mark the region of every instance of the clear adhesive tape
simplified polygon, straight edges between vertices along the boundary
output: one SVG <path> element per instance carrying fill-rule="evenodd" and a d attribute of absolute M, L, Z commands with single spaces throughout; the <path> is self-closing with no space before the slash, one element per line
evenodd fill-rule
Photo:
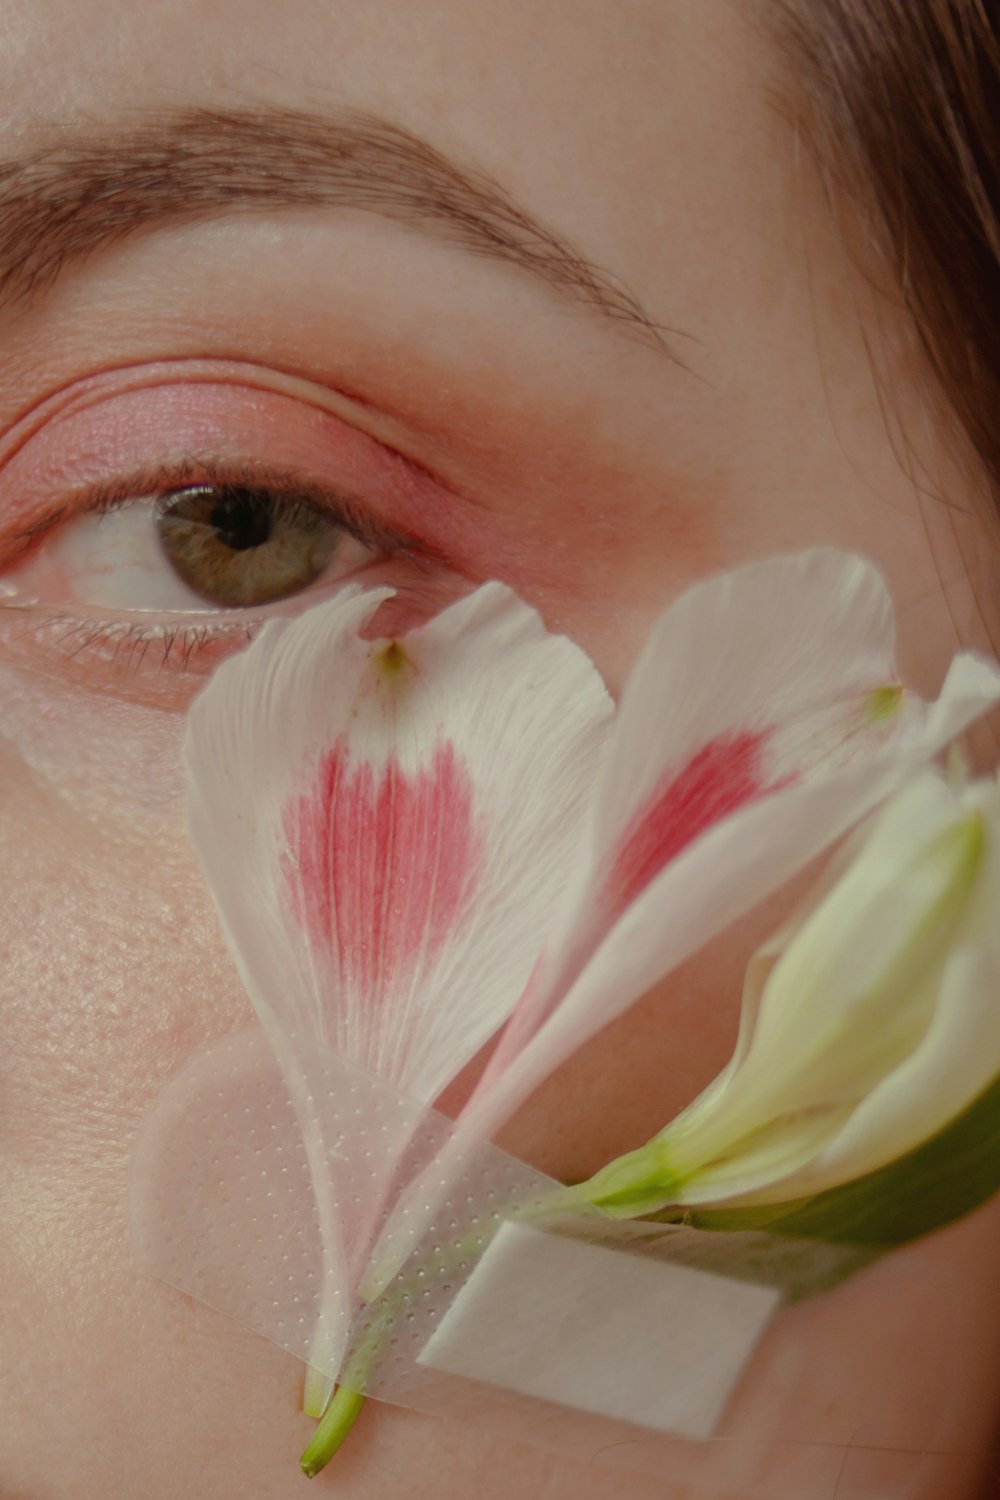
<path fill-rule="evenodd" d="M 141 1126 L 130 1168 L 129 1217 L 134 1253 L 144 1270 L 259 1333 L 318 1372 L 329 1390 L 335 1380 L 383 1401 L 439 1416 L 470 1420 L 522 1442 L 691 1485 L 697 1492 L 756 1500 L 830 1500 L 870 1410 L 853 1412 L 846 1392 L 839 1422 L 818 1421 L 801 1391 L 809 1370 L 845 1367 L 842 1327 L 810 1312 L 822 1298 L 799 1304 L 802 1292 L 837 1283 L 872 1258 L 861 1252 L 751 1233 L 716 1233 L 551 1211 L 566 1198 L 564 1187 L 490 1145 L 481 1146 L 438 1202 L 431 1224 L 412 1234 L 392 1215 L 399 1272 L 370 1304 L 358 1292 L 372 1272 L 371 1256 L 405 1187 L 428 1173 L 451 1132 L 451 1124 L 312 1040 L 293 1053 L 303 1089 L 290 1089 L 261 1027 L 217 1041 L 195 1057 L 166 1085 Z M 922 1471 L 933 1452 L 926 1426 L 911 1459 Z M 874 1352 L 868 1339 L 845 1358 L 863 1368 Z M 911 1493 L 908 1484 L 879 1492 L 887 1497 Z"/>

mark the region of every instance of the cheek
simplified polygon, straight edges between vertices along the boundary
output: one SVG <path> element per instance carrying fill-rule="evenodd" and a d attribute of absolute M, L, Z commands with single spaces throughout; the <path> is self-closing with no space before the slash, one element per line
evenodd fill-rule
<path fill-rule="evenodd" d="M 227 1328 L 225 1338 L 209 1311 L 136 1273 L 127 1235 L 127 1172 L 137 1125 L 165 1079 L 210 1038 L 249 1021 L 249 1012 L 210 918 L 200 878 L 178 837 L 140 831 L 129 817 L 78 809 L 0 747 L 0 999 L 4 1044 L 0 1051 L 0 1178 L 4 1185 L 0 1235 L 0 1409 L 4 1411 L 0 1485 L 5 1494 L 78 1495 L 84 1500 L 147 1489 L 131 1470 L 171 1472 L 176 1458 L 164 1450 L 181 1423 L 203 1466 L 238 1408 L 253 1407 L 260 1431 L 258 1460 L 278 1464 L 289 1421 L 276 1433 L 278 1415 L 296 1411 L 299 1369 L 250 1333 Z M 236 1368 L 254 1360 L 254 1389 L 226 1387 L 226 1369 L 235 1352 Z M 57 1411 L 60 1443 L 47 1441 Z M 191 1472 L 193 1492 L 210 1493 Z"/>
<path fill-rule="evenodd" d="M 250 1019 L 250 1011 L 223 948 L 198 871 L 174 823 L 144 819 L 56 792 L 46 778 L 28 771 L 22 759 L 0 751 L 0 840 L 5 856 L 0 867 L 0 909 L 4 914 L 4 960 L 0 977 L 5 1035 L 0 1092 L 11 1113 L 3 1148 L 34 1168 L 83 1155 L 95 1144 L 95 1159 L 126 1159 L 137 1122 L 160 1082 L 206 1040 Z"/>
<path fill-rule="evenodd" d="M 164 1081 L 209 1040 L 253 1022 L 179 827 L 80 807 L 0 751 L 0 997 L 6 1042 L 0 1053 L 0 1173 L 5 1187 L 0 1222 L 0 1286 L 12 1290 L 0 1309 L 0 1407 L 10 1439 L 3 1457 L 5 1492 L 39 1493 L 37 1453 L 47 1452 L 44 1479 L 53 1495 L 196 1493 L 215 1500 L 238 1494 L 285 1495 L 294 1489 L 294 1460 L 313 1428 L 300 1412 L 302 1368 L 266 1341 L 136 1272 L 127 1240 L 125 1202 L 128 1163 L 138 1125 Z M 841 1444 L 869 1420 L 871 1445 L 916 1450 L 925 1430 L 938 1445 L 965 1452 L 983 1442 L 996 1391 L 995 1213 L 909 1252 L 902 1279 L 896 1261 L 803 1308 L 782 1338 L 770 1338 L 732 1416 L 733 1433 L 769 1431 L 774 1422 L 791 1439 Z M 733 1044 L 745 960 L 784 912 L 776 905 L 758 912 L 671 977 L 561 1069 L 508 1127 L 501 1143 L 556 1175 L 578 1179 L 658 1129 L 718 1071 Z M 479 1491 L 486 1468 L 483 1434 L 458 1435 L 442 1459 L 440 1426 L 380 1407 L 337 1474 L 347 1496 L 391 1492 L 396 1458 L 405 1453 L 414 1495 L 435 1495 Z M 621 1479 L 591 1488 L 564 1473 L 559 1496 L 616 1493 Z M 523 1487 L 536 1494 L 553 1466 L 544 1456 Z M 506 1494 L 513 1475 L 507 1453 L 498 1458 Z M 52 1411 L 59 1412 L 60 1443 L 48 1442 Z M 456 1482 L 466 1456 L 469 1482 Z"/>
<path fill-rule="evenodd" d="M 181 713 L 89 692 L 54 671 L 42 673 L 29 653 L 23 669 L 6 660 L 0 663 L 0 702 L 4 706 L 0 723 L 0 755 L 3 759 L 4 816 L 12 815 L 16 778 L 29 776 L 54 802 L 89 810 L 96 823 L 107 823 L 108 842 L 129 827 L 154 829 L 154 842 L 161 829 L 178 826 L 183 816 L 184 790 L 181 755 L 184 721 Z M 26 851 L 33 851 L 34 839 L 22 845 Z M 102 841 L 98 839 L 94 852 L 100 854 Z"/>
<path fill-rule="evenodd" d="M 500 1144 L 513 1154 L 568 1182 L 584 1180 L 615 1156 L 645 1143 L 706 1087 L 726 1063 L 735 1045 L 745 969 L 751 953 L 778 925 L 792 893 L 786 894 L 753 913 L 668 976 L 612 1025 L 596 1035 L 539 1089 L 499 1136 Z"/>
<path fill-rule="evenodd" d="M 210 1040 L 254 1023 L 255 1017 L 232 965 L 200 874 L 177 819 L 139 818 L 134 809 L 75 798 L 10 751 L 0 748 L 0 910 L 4 915 L 0 995 L 6 1044 L 0 1059 L 4 1128 L 0 1150 L 7 1166 L 40 1191 L 91 1195 L 81 1231 L 86 1236 L 124 1233 L 126 1172 L 138 1126 L 165 1081 Z M 501 1142 L 513 1153 L 563 1178 L 583 1178 L 612 1156 L 646 1139 L 702 1088 L 725 1062 L 735 1038 L 743 965 L 772 921 L 760 916 L 693 960 L 568 1062 L 509 1124 Z M 448 1113 L 457 1108 L 472 1082 L 473 1068 L 440 1101 Z"/>

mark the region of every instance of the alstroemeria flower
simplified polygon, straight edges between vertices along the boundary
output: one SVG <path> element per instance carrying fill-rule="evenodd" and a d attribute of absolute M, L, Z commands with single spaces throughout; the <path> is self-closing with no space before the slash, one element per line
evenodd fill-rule
<path fill-rule="evenodd" d="M 241 974 L 298 1101 L 330 1253 L 328 1275 L 352 1275 L 360 1228 L 323 1215 L 322 1163 L 336 1145 L 309 1138 L 310 1054 L 333 1047 L 428 1104 L 494 1034 L 502 1034 L 477 1091 L 461 1119 L 452 1158 L 490 1133 L 570 1052 L 633 1004 L 656 981 L 792 876 L 1000 697 L 1000 672 L 968 656 L 955 660 L 937 704 L 928 709 L 896 680 L 891 603 L 877 573 L 861 559 L 824 549 L 745 567 L 695 585 L 669 608 L 650 634 L 615 714 L 593 665 L 571 642 L 547 634 L 536 615 L 499 584 L 488 584 L 397 642 L 361 638 L 385 592 L 349 589 L 297 620 L 272 621 L 249 650 L 223 666 L 190 711 L 190 829 Z"/>
<path fill-rule="evenodd" d="M 748 970 L 739 1040 L 729 1065 L 707 1090 L 649 1144 L 612 1164 L 579 1190 L 585 1198 L 620 1216 L 649 1214 L 670 1205 L 762 1205 L 806 1199 L 877 1171 L 939 1133 L 1000 1077 L 1000 784 L 995 778 L 959 788 L 928 769 L 913 779 L 840 854 L 797 916 L 756 955 Z"/>

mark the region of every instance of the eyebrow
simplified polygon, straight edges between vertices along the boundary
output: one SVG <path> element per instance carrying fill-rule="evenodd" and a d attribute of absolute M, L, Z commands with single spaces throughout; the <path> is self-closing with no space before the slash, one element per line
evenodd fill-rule
<path fill-rule="evenodd" d="M 661 326 L 622 283 L 581 254 L 564 237 L 532 216 L 486 173 L 458 164 L 421 138 L 387 121 L 357 112 L 325 117 L 286 109 L 222 111 L 194 107 L 181 111 L 145 113 L 112 129 L 90 129 L 68 140 L 66 127 L 17 158 L 0 163 L 0 303 L 16 304 L 49 287 L 65 269 L 147 227 L 196 221 L 254 208 L 341 207 L 368 211 L 440 237 L 475 255 L 506 262 L 541 279 L 550 289 L 620 323 L 675 359 Z"/>

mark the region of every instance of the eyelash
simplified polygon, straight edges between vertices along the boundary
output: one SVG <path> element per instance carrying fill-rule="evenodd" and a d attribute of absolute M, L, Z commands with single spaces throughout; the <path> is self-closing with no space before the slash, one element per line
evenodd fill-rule
<path fill-rule="evenodd" d="M 414 539 L 385 527 L 358 503 L 313 480 L 257 462 L 188 458 L 170 465 L 155 465 L 85 487 L 16 534 L 15 557 L 21 555 L 55 526 L 87 514 L 109 514 L 145 500 L 156 501 L 179 489 L 197 485 L 243 487 L 264 490 L 313 506 L 361 542 L 392 554 L 403 554 L 411 561 L 417 561 L 417 545 Z"/>
<path fill-rule="evenodd" d="M 146 501 L 152 508 L 174 491 L 196 485 L 256 489 L 315 509 L 336 527 L 390 560 L 404 561 L 423 574 L 438 559 L 409 536 L 385 526 L 356 501 L 313 480 L 257 462 L 243 463 L 190 457 L 171 465 L 157 465 L 82 488 L 17 533 L 8 563 L 21 560 L 56 527 L 87 515 L 108 515 Z M 156 647 L 161 670 L 190 671 L 193 663 L 224 641 L 230 650 L 249 644 L 263 624 L 278 611 L 274 604 L 255 611 L 230 612 L 220 607 L 209 624 L 204 617 L 188 623 L 175 618 L 148 624 L 132 619 L 87 618 L 87 606 L 76 606 L 77 613 L 47 610 L 42 623 L 49 634 L 65 626 L 53 643 L 57 653 L 70 659 L 97 652 L 109 653 L 114 666 L 136 672 Z M 36 608 L 8 601 L 6 607 L 36 612 Z"/>
<path fill-rule="evenodd" d="M 65 625 L 66 629 L 53 643 L 61 656 L 71 659 L 113 647 L 110 659 L 115 666 L 122 666 L 126 672 L 140 669 L 153 646 L 159 646 L 161 670 L 189 671 L 193 661 L 211 647 L 218 644 L 221 635 L 229 633 L 233 627 L 207 627 L 203 625 L 169 625 L 143 626 L 126 622 L 91 622 L 71 619 L 66 616 L 50 616 L 47 623 L 52 626 Z M 241 626 L 241 646 L 251 643 L 260 625 Z M 180 658 L 180 668 L 171 668 L 171 657 Z"/>

